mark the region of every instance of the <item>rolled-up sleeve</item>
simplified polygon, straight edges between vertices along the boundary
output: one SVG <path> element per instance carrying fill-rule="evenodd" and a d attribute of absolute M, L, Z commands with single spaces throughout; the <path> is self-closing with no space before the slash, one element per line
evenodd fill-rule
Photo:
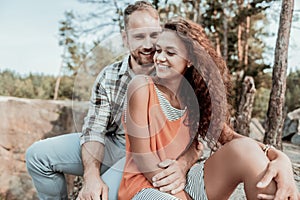
<path fill-rule="evenodd" d="M 84 120 L 84 124 L 82 129 L 82 133 L 80 143 L 81 145 L 87 142 L 92 141 L 96 141 L 105 144 L 105 135 L 111 114 L 110 102 L 109 101 L 108 92 L 105 83 L 105 72 L 99 74 L 93 86 L 92 92 L 90 100 L 88 113 Z"/>

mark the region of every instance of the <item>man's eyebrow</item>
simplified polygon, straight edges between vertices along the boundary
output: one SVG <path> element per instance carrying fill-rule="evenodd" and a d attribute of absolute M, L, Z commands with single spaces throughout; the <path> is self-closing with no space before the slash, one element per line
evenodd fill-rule
<path fill-rule="evenodd" d="M 142 32 L 139 32 L 135 33 L 131 33 L 134 35 L 145 35 L 147 33 Z"/>

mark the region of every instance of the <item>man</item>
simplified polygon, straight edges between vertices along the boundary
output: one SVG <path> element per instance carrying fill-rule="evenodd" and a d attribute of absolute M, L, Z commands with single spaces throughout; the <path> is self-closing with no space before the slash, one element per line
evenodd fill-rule
<path fill-rule="evenodd" d="M 124 43 L 130 51 L 130 55 L 124 58 L 123 61 L 115 63 L 105 68 L 98 76 L 95 82 L 92 93 L 89 110 L 83 127 L 82 134 L 76 133 L 64 135 L 40 141 L 33 144 L 26 152 L 26 162 L 28 171 L 32 178 L 40 199 L 67 199 L 67 189 L 64 174 L 71 174 L 83 176 L 84 181 L 82 189 L 79 194 L 78 199 L 116 199 L 119 184 L 122 174 L 125 152 L 125 146 L 124 131 L 121 125 L 121 115 L 123 108 L 127 86 L 134 75 L 141 74 L 151 74 L 154 69 L 152 60 L 155 50 L 155 43 L 161 29 L 157 11 L 148 3 L 143 1 L 139 1 L 134 4 L 128 6 L 124 11 L 125 30 L 122 34 Z M 183 189 L 186 181 L 185 176 L 189 168 L 197 161 L 200 151 L 197 151 L 197 144 L 193 143 L 187 152 L 177 160 L 166 160 L 159 165 L 165 169 L 162 174 L 158 175 L 158 186 L 161 190 L 175 193 Z M 278 184 L 280 191 L 284 193 L 287 189 L 291 189 L 294 185 L 289 184 L 283 185 L 292 179 L 292 177 L 283 177 L 290 167 L 285 165 L 285 169 L 280 169 L 286 161 L 286 159 L 276 159 L 268 170 L 277 174 L 267 174 L 263 185 L 268 183 L 273 177 L 279 177 Z M 277 157 L 283 157 L 280 152 L 276 152 Z"/>
<path fill-rule="evenodd" d="M 125 44 L 130 51 L 130 56 L 125 57 L 122 62 L 115 63 L 105 68 L 99 75 L 96 80 L 94 85 L 88 114 L 87 114 L 81 135 L 77 133 L 69 134 L 43 140 L 35 143 L 27 151 L 26 156 L 26 160 L 28 171 L 32 178 L 40 199 L 67 199 L 67 189 L 64 174 L 83 175 L 84 183 L 78 199 L 107 199 L 109 190 L 109 199 L 116 199 L 119 182 L 121 178 L 123 165 L 122 160 L 116 164 L 115 163 L 125 156 L 125 145 L 124 132 L 121 126 L 121 116 L 127 85 L 134 75 L 139 74 L 149 74 L 153 72 L 153 56 L 155 52 L 154 46 L 157 38 L 161 30 L 158 13 L 149 3 L 141 1 L 129 6 L 125 9 L 125 30 L 122 34 Z M 172 165 L 171 170 L 176 172 L 177 178 L 182 171 L 186 171 L 197 159 L 195 148 L 191 148 L 187 155 Z M 183 189 L 185 179 L 179 178 L 180 187 L 174 189 Z M 181 170 L 177 170 L 179 165 L 182 165 Z M 168 159 L 164 164 L 170 165 Z"/>

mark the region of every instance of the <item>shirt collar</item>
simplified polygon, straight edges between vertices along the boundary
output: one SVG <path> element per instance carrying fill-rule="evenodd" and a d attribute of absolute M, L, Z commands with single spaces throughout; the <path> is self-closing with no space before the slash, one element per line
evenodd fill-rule
<path fill-rule="evenodd" d="M 123 75 L 130 69 L 129 64 L 130 55 L 126 55 L 123 59 L 121 67 L 119 72 L 118 75 Z"/>

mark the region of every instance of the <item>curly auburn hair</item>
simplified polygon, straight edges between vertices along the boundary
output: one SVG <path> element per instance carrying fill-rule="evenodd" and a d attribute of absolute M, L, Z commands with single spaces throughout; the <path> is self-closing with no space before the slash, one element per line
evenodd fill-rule
<path fill-rule="evenodd" d="M 188 83 L 185 85 L 183 80 L 181 84 L 180 94 L 181 98 L 187 107 L 188 113 L 188 120 L 184 120 L 186 124 L 191 127 L 190 132 L 191 136 L 196 135 L 208 142 L 208 146 L 213 150 L 217 149 L 220 143 L 223 144 L 230 137 L 232 137 L 232 131 L 229 131 L 227 124 L 229 123 L 229 106 L 227 103 L 228 90 L 231 88 L 229 72 L 225 62 L 221 56 L 219 56 L 201 26 L 189 20 L 184 19 L 180 17 L 176 17 L 171 19 L 164 24 L 164 31 L 176 31 L 177 35 L 185 45 L 188 53 L 188 59 L 192 66 L 186 69 L 184 76 Z M 188 94 L 188 90 L 187 87 L 192 87 L 196 97 L 198 105 L 195 105 L 192 95 Z"/>

